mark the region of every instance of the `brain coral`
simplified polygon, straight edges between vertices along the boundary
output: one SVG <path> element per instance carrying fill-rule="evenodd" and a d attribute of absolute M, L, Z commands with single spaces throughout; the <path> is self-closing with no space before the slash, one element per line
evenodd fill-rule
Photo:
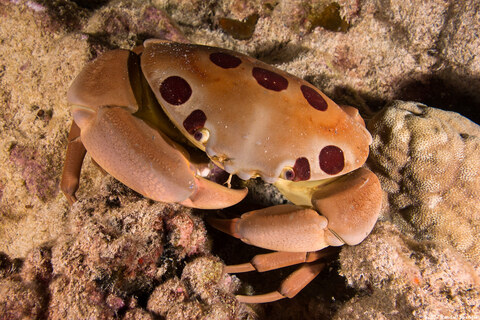
<path fill-rule="evenodd" d="M 479 174 L 480 162 L 480 127 L 474 123 L 458 114 L 428 107 L 419 103 L 397 101 L 380 112 L 369 122 L 368 127 L 373 137 L 370 165 L 378 175 L 387 194 L 389 206 L 388 217 L 405 232 L 411 232 L 418 239 L 431 239 L 452 245 L 478 266 L 480 262 L 480 246 L 477 240 L 480 230 L 480 178 Z"/>

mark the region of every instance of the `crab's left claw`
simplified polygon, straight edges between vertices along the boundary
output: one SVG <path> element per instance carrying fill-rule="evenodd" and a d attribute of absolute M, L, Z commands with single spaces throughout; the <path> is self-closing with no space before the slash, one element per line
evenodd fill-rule
<path fill-rule="evenodd" d="M 357 170 L 339 178 L 333 183 L 323 186 L 316 191 L 312 197 L 312 204 L 316 210 L 328 219 L 328 227 L 325 231 L 325 239 L 331 245 L 342 245 L 345 243 L 349 245 L 356 245 L 363 241 L 372 230 L 378 218 L 381 209 L 382 201 L 382 195 L 381 186 L 379 180 L 375 174 L 366 168 L 359 168 Z"/>

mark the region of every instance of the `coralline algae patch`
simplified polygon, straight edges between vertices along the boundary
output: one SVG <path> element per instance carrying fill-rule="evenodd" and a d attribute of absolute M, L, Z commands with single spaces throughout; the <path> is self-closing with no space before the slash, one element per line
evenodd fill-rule
<path fill-rule="evenodd" d="M 405 235 L 389 222 L 378 222 L 376 227 L 367 239 L 359 245 L 345 248 L 340 254 L 341 272 L 346 278 L 348 284 L 357 290 L 358 294 L 339 308 L 333 319 L 432 319 L 440 318 L 463 319 L 476 318 L 480 313 L 480 278 L 478 273 L 470 262 L 449 245 L 434 241 L 424 240 L 416 241 Z"/>
<path fill-rule="evenodd" d="M 6 255 L 0 256 L 0 314 L 8 315 L 7 319 L 20 319 L 24 317 L 39 318 L 47 316 L 51 319 L 111 318 L 119 314 L 136 319 L 154 319 L 157 314 L 169 319 L 190 319 L 194 318 L 231 319 L 237 316 L 241 309 L 233 294 L 238 287 L 238 281 L 223 273 L 223 262 L 209 254 L 205 228 L 201 219 L 191 214 L 191 210 L 177 205 L 157 203 L 141 198 L 112 179 L 108 179 L 97 197 L 81 200 L 74 205 L 69 216 L 70 228 L 54 243 L 32 249 L 21 265 L 14 269 L 14 262 Z M 181 273 L 180 279 L 175 275 Z"/>
<path fill-rule="evenodd" d="M 322 303 L 317 298 L 320 291 L 267 306 L 245 307 L 234 302 L 233 293 L 239 285 L 236 276 L 219 276 L 219 259 L 210 255 L 208 241 L 202 219 L 180 207 L 155 204 L 131 194 L 110 181 L 87 158 L 78 195 L 83 200 L 70 211 L 56 184 L 61 174 L 71 116 L 66 101 L 66 92 L 72 80 L 89 60 L 112 48 L 132 48 L 147 38 L 163 38 L 233 49 L 269 62 L 309 81 L 339 102 L 360 106 L 367 102 L 389 100 L 401 96 L 422 100 L 426 92 L 433 97 L 431 107 L 454 105 L 478 122 L 478 113 L 465 93 L 478 98 L 479 44 L 478 1 L 424 2 L 420 5 L 397 0 L 380 7 L 373 1 L 340 2 L 339 17 L 349 24 L 346 32 L 331 32 L 320 26 L 310 29 L 308 3 L 293 1 L 217 1 L 205 6 L 206 1 L 100 1 L 49 1 L 0 0 L 0 138 L 0 246 L 9 256 L 0 253 L 0 313 L 10 319 L 41 318 L 63 319 L 76 318 L 177 319 L 199 317 L 219 319 L 287 318 L 290 314 L 313 320 L 322 314 L 343 318 L 426 318 L 431 315 L 473 318 L 479 314 L 478 289 L 468 263 L 478 263 L 478 169 L 478 127 L 458 116 L 414 104 L 400 103 L 380 114 L 370 125 L 375 137 L 369 165 L 380 177 L 388 206 L 385 216 L 402 229 L 403 236 L 389 222 L 381 222 L 366 241 L 356 247 L 343 247 L 340 262 L 342 271 L 355 294 L 351 299 Z M 255 14 L 259 15 L 249 39 L 239 41 L 218 26 L 218 17 L 241 21 Z M 323 291 L 319 277 L 309 286 Z M 258 285 L 265 275 L 261 274 L 249 286 Z M 99 187 L 105 183 L 114 187 L 99 192 Z M 259 204 L 266 195 L 261 191 L 255 201 Z M 270 197 L 282 202 L 273 190 Z"/>

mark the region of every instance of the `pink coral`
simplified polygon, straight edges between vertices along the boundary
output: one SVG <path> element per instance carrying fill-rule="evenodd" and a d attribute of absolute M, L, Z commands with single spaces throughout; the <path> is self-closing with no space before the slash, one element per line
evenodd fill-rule
<path fill-rule="evenodd" d="M 184 212 L 180 213 L 176 212 L 166 219 L 166 226 L 168 231 L 170 231 L 168 239 L 169 243 L 177 250 L 179 256 L 183 257 L 206 252 L 208 246 L 206 240 L 206 233 L 203 222 L 200 218 Z"/>

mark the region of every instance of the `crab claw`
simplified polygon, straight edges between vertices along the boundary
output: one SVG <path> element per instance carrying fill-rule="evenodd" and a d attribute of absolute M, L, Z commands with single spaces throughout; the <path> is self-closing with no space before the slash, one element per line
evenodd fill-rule
<path fill-rule="evenodd" d="M 310 252 L 320 250 L 328 246 L 339 246 L 345 244 L 354 245 L 362 241 L 371 231 L 378 217 L 381 205 L 381 192 L 379 180 L 371 171 L 362 168 L 330 184 L 324 186 L 313 194 L 312 204 L 317 211 L 312 209 L 294 205 L 279 205 L 245 213 L 239 218 L 229 220 L 209 218 L 207 221 L 214 227 L 224 232 L 240 239 L 245 243 L 272 250 L 288 252 Z"/>
<path fill-rule="evenodd" d="M 109 108 L 100 108 L 97 112 L 86 108 L 76 107 L 73 111 L 75 122 L 80 126 L 82 133 L 82 141 L 93 159 L 104 169 L 129 187 L 147 197 L 157 201 L 172 202 L 178 202 L 186 206 L 205 209 L 224 208 L 237 203 L 245 197 L 247 190 L 235 190 L 224 187 L 203 178 L 195 176 L 189 162 L 181 151 L 175 148 L 175 144 L 139 119 L 135 117 L 126 109 L 117 107 Z"/>
<path fill-rule="evenodd" d="M 216 184 L 200 177 L 196 177 L 189 162 L 183 153 L 170 139 L 153 129 L 140 119 L 133 116 L 127 109 L 119 107 L 104 107 L 97 110 L 81 107 L 73 107 L 73 118 L 80 128 L 82 141 L 92 158 L 104 169 L 127 186 L 147 197 L 156 201 L 177 202 L 187 206 L 205 209 L 224 208 L 235 204 L 243 199 L 246 194 L 246 190 L 233 190 Z"/>
<path fill-rule="evenodd" d="M 73 103 L 72 114 L 75 122 L 80 129 L 80 141 L 94 160 L 105 170 L 117 179 L 132 189 L 153 200 L 168 202 L 177 202 L 190 207 L 210 209 L 229 207 L 242 200 L 246 194 L 246 190 L 233 190 L 216 184 L 195 175 L 195 170 L 187 158 L 186 151 L 170 139 L 165 133 L 154 129 L 143 120 L 132 114 L 141 112 L 153 122 L 162 122 L 155 113 L 147 111 L 153 95 L 140 73 L 138 56 L 131 52 L 123 50 L 114 50 L 103 55 L 84 68 L 72 85 L 68 93 L 68 101 Z M 76 181 L 67 175 L 66 184 L 66 194 L 71 194 L 73 203 L 75 188 L 67 188 L 77 186 Z M 81 165 L 81 161 L 70 161 L 75 164 L 68 167 L 71 172 Z M 175 137 L 175 133 L 169 133 Z"/>
<path fill-rule="evenodd" d="M 325 241 L 324 231 L 327 226 L 328 222 L 326 218 L 320 215 L 314 210 L 294 205 L 287 204 L 285 205 L 279 205 L 245 213 L 239 218 L 230 220 L 207 218 L 208 223 L 217 229 L 240 239 L 245 243 L 272 250 L 290 252 L 299 252 L 316 251 L 326 247 L 330 244 Z"/>
<path fill-rule="evenodd" d="M 312 204 L 316 210 L 328 219 L 328 229 L 326 232 L 326 240 L 333 245 L 342 245 L 345 243 L 349 245 L 355 245 L 361 242 L 372 230 L 378 218 L 382 202 L 382 194 L 380 182 L 375 174 L 366 168 L 360 168 L 347 175 L 341 177 L 333 182 L 318 189 L 312 196 Z"/>
<path fill-rule="evenodd" d="M 216 183 L 198 176 L 195 178 L 197 189 L 190 197 L 183 201 L 178 202 L 184 206 L 205 209 L 215 209 L 228 207 L 241 201 L 248 193 L 248 188 L 240 189 L 232 189 L 224 187 Z"/>

